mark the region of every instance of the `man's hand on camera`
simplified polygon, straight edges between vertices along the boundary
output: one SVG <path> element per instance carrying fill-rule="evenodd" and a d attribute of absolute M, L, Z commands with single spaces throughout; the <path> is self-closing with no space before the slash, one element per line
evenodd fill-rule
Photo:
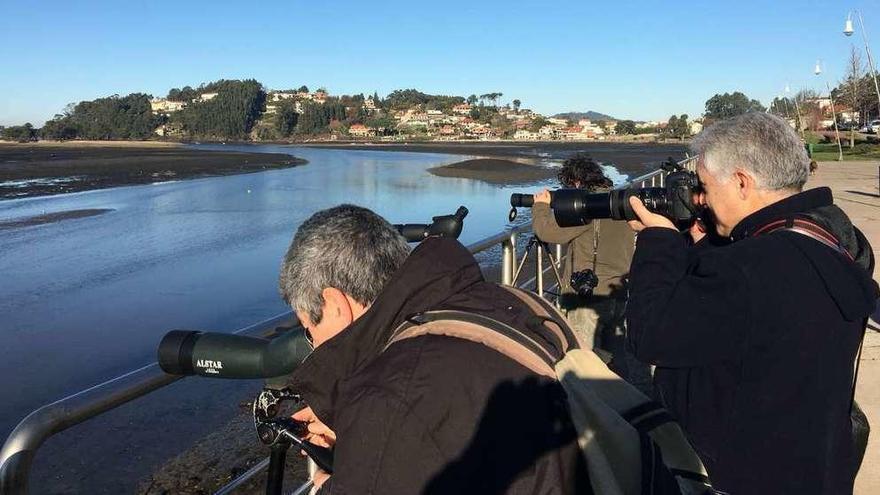
<path fill-rule="evenodd" d="M 696 219 L 688 230 L 694 244 L 700 242 L 707 234 L 706 228 L 700 219 Z"/>
<path fill-rule="evenodd" d="M 635 196 L 631 196 L 628 200 L 639 220 L 632 220 L 627 223 L 634 231 L 638 232 L 646 228 L 653 227 L 660 227 L 667 228 L 678 231 L 672 221 L 661 215 L 651 212 L 647 209 L 639 198 Z"/>
<path fill-rule="evenodd" d="M 310 406 L 292 414 L 292 419 L 297 421 L 306 423 L 308 432 L 302 439 L 322 447 L 331 448 L 336 444 L 336 434 L 316 417 Z"/>
<path fill-rule="evenodd" d="M 545 203 L 549 205 L 551 200 L 551 196 L 549 190 L 545 189 L 540 192 L 534 195 L 534 203 Z"/>

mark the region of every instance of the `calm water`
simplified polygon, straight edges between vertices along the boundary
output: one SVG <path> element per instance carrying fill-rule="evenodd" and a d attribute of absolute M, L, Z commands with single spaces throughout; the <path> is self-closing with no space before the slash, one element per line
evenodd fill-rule
<path fill-rule="evenodd" d="M 114 210 L 102 215 L 25 228 L 0 231 L 0 400 L 0 432 L 3 438 L 23 415 L 43 404 L 155 360 L 155 349 L 162 335 L 172 328 L 230 331 L 288 310 L 277 295 L 277 267 L 296 227 L 314 211 L 345 202 L 367 206 L 396 223 L 427 223 L 432 215 L 453 213 L 460 204 L 470 209 L 461 238 L 465 244 L 499 231 L 506 226 L 510 192 L 535 190 L 538 186 L 501 187 L 464 179 L 435 177 L 426 171 L 429 167 L 460 161 L 464 157 L 436 154 L 318 149 L 276 146 L 217 146 L 221 149 L 257 149 L 290 153 L 310 161 L 306 166 L 244 175 L 110 189 L 75 194 L 0 202 L 0 221 L 67 210 L 106 208 Z"/>
<path fill-rule="evenodd" d="M 508 190 L 471 180 L 434 177 L 426 168 L 463 159 L 459 156 L 412 153 L 340 151 L 262 146 L 308 159 L 306 166 L 258 173 L 0 202 L 0 221 L 58 211 L 97 208 L 114 209 L 104 215 L 0 232 L 0 385 L 4 398 L 0 405 L 4 436 L 12 422 L 41 404 L 152 361 L 158 341 L 167 330 L 178 328 L 232 330 L 287 310 L 276 294 L 277 267 L 296 227 L 314 211 L 345 202 L 368 206 L 395 223 L 427 223 L 432 215 L 452 213 L 462 203 L 470 209 L 461 240 L 470 242 L 500 230 L 506 223 Z"/>

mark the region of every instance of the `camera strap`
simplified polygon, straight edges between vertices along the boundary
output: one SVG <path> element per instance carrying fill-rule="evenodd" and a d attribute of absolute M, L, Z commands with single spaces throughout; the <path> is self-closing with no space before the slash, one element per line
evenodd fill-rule
<path fill-rule="evenodd" d="M 600 238 L 600 221 L 596 219 L 592 219 L 593 229 L 593 253 L 592 268 L 595 274 L 597 270 L 597 266 L 598 250 Z"/>

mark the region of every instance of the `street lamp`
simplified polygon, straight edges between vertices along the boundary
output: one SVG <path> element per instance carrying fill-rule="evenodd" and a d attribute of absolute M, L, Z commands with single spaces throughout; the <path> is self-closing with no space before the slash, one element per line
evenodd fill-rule
<path fill-rule="evenodd" d="M 845 27 L 843 33 L 848 37 L 852 35 L 854 31 L 853 27 L 852 14 L 856 13 L 858 16 L 859 23 L 868 61 L 872 76 L 878 101 L 878 111 L 880 111 L 880 85 L 878 85 L 878 80 L 872 56 L 870 51 L 865 28 L 864 27 L 861 12 L 857 10 L 851 10 L 848 15 L 845 23 Z"/>
<path fill-rule="evenodd" d="M 839 129 L 837 123 L 836 113 L 834 103 L 833 95 L 829 84 L 827 80 L 825 82 L 826 88 L 829 94 L 830 103 L 831 105 L 832 117 L 839 153 L 838 157 L 838 161 L 843 161 L 842 147 L 840 138 Z M 821 64 L 818 59 L 815 68 L 814 72 L 818 77 L 822 72 Z"/>

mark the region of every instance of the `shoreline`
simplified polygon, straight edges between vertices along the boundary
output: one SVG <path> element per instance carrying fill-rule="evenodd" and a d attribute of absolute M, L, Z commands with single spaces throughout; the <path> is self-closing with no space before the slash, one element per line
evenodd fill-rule
<path fill-rule="evenodd" d="M 76 144 L 52 142 L 32 143 L 12 144 L 0 143 L 0 200 L 52 195 L 124 186 L 150 184 L 160 182 L 249 173 L 301 165 L 308 161 L 286 154 L 237 151 L 212 151 L 192 149 L 178 143 L 153 143 L 149 145 L 130 142 L 76 142 Z"/>

